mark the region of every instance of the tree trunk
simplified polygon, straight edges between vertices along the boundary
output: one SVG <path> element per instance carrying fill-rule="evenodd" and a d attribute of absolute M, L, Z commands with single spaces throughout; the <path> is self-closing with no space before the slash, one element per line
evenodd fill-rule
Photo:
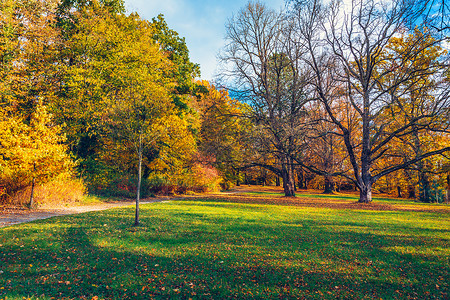
<path fill-rule="evenodd" d="M 266 178 L 267 176 L 265 168 L 260 168 L 261 180 L 261 184 L 262 186 L 266 186 L 267 184 L 267 178 Z"/>
<path fill-rule="evenodd" d="M 238 168 L 237 173 L 237 175 L 236 186 L 240 186 L 240 172 Z"/>
<path fill-rule="evenodd" d="M 419 174 L 418 173 L 419 193 L 419 201 L 424 202 L 431 202 L 431 189 L 429 180 L 428 175 L 425 171 L 425 162 L 422 160 L 417 163 L 417 167 Z M 413 126 L 413 133 L 415 148 L 416 156 L 419 156 L 423 154 L 422 147 L 419 137 L 417 126 Z"/>
<path fill-rule="evenodd" d="M 450 200 L 450 174 L 447 174 L 447 184 L 446 199 L 446 204 L 449 204 Z"/>
<path fill-rule="evenodd" d="M 333 148 L 334 150 L 333 143 L 333 135 L 329 135 L 325 140 L 325 150 L 326 150 L 324 154 L 324 167 L 327 173 L 328 172 L 332 172 L 333 166 L 333 161 L 334 153 Z M 324 194 L 332 194 L 334 189 L 334 186 L 333 177 L 329 175 L 325 175 L 324 178 Z"/>
<path fill-rule="evenodd" d="M 30 195 L 30 199 L 28 205 L 29 208 L 32 208 L 34 204 L 34 191 L 35 187 L 36 173 L 36 163 L 35 161 L 33 165 L 34 175 L 32 181 L 31 191 Z"/>
<path fill-rule="evenodd" d="M 397 187 L 398 198 L 402 198 L 401 188 L 402 187 L 398 186 Z"/>
<path fill-rule="evenodd" d="M 298 173 L 297 171 L 298 183 L 299 190 L 300 189 L 304 189 L 304 181 L 303 170 L 301 167 Z"/>
<path fill-rule="evenodd" d="M 280 179 L 280 178 L 278 175 L 276 178 L 276 185 L 277 187 L 281 186 Z"/>
<path fill-rule="evenodd" d="M 290 164 L 291 173 L 293 188 L 294 188 L 294 192 L 298 191 L 297 190 L 297 187 L 295 177 L 295 168 L 291 159 Z"/>
<path fill-rule="evenodd" d="M 419 172 L 419 200 L 422 202 L 431 202 L 431 188 L 428 176 L 428 174 L 424 172 L 420 171 Z"/>
<path fill-rule="evenodd" d="M 358 186 L 360 190 L 360 196 L 359 203 L 368 203 L 372 202 L 372 191 L 373 179 L 370 170 L 370 164 L 371 166 L 370 159 L 369 150 L 370 146 L 364 146 L 364 144 L 370 144 L 370 141 L 366 140 L 368 141 L 363 142 L 363 152 L 361 156 L 361 176 L 358 182 Z"/>
<path fill-rule="evenodd" d="M 139 137 L 139 148 L 138 153 L 139 158 L 138 169 L 138 178 L 137 191 L 136 202 L 135 219 L 134 226 L 138 226 L 140 222 L 139 221 L 139 204 L 140 198 L 141 180 L 142 160 L 143 145 L 142 144 L 142 134 L 140 134 Z"/>
<path fill-rule="evenodd" d="M 282 167 L 282 172 L 283 184 L 284 192 L 286 197 L 294 197 L 295 195 L 295 193 L 293 181 L 294 181 L 293 174 L 292 174 L 290 166 L 287 164 L 283 164 Z"/>
<path fill-rule="evenodd" d="M 415 187 L 414 185 L 408 185 L 408 198 L 410 199 L 414 199 L 416 198 Z"/>
<path fill-rule="evenodd" d="M 372 202 L 372 185 L 370 184 L 366 184 L 368 185 L 362 185 L 364 186 L 360 187 L 360 198 L 358 202 L 361 203 L 368 203 Z"/>
<path fill-rule="evenodd" d="M 32 208 L 34 204 L 34 195 L 35 183 L 35 179 L 37 178 L 33 177 L 32 182 L 30 198 L 28 206 L 30 208 Z"/>
<path fill-rule="evenodd" d="M 363 149 L 363 154 L 361 158 L 361 176 L 359 182 L 358 181 L 360 192 L 360 197 L 359 202 L 362 203 L 368 203 L 372 202 L 372 187 L 373 183 L 372 178 L 370 171 L 370 156 L 366 153 L 364 152 L 368 152 L 368 150 L 364 151 Z"/>
<path fill-rule="evenodd" d="M 333 192 L 333 184 L 332 177 L 327 175 L 325 175 L 324 178 L 325 185 L 324 189 L 324 193 L 327 194 L 332 194 Z"/>

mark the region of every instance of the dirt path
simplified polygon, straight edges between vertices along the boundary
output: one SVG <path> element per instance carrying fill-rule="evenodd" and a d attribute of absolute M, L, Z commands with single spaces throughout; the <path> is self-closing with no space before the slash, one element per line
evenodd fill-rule
<path fill-rule="evenodd" d="M 37 209 L 30 210 L 25 208 L 0 208 L 0 228 L 41 219 L 45 219 L 57 216 L 76 214 L 92 211 L 98 211 L 125 206 L 134 205 L 136 201 L 125 201 L 105 203 L 101 203 L 93 205 L 73 206 L 53 208 Z M 140 202 L 143 204 L 173 200 L 170 198 L 158 198 L 154 199 L 144 199 Z"/>

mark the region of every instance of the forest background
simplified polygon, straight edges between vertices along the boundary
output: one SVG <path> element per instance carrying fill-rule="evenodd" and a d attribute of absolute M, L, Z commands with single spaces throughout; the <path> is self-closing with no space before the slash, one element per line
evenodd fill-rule
<path fill-rule="evenodd" d="M 286 11 L 275 11 L 258 2 L 251 2 L 226 23 L 227 45 L 220 54 L 223 71 L 215 84 L 199 80 L 199 66 L 191 61 L 184 39 L 168 26 L 161 14 L 147 22 L 136 13 L 126 14 L 122 0 L 82 1 L 3 0 L 1 4 L 0 30 L 0 199 L 2 203 L 35 205 L 48 201 L 77 201 L 87 192 L 107 196 L 133 197 L 140 191 L 144 197 L 160 193 L 169 194 L 227 189 L 238 184 L 283 185 L 286 196 L 295 196 L 296 189 L 317 188 L 326 191 L 359 190 L 361 202 L 371 202 L 373 191 L 430 202 L 447 202 L 450 180 L 449 55 L 446 47 L 449 39 L 447 18 L 431 18 L 430 10 L 445 17 L 445 2 L 421 1 L 392 1 L 390 5 L 377 1 L 353 1 L 351 9 L 334 2 L 326 5 L 318 1 L 287 1 Z"/>

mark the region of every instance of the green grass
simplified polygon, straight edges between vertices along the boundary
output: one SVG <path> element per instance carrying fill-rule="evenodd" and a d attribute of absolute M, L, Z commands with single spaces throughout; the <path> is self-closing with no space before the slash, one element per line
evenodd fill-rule
<path fill-rule="evenodd" d="M 0 229 L 0 299 L 37 299 L 64 298 L 68 299 L 117 298 L 136 299 L 216 299 L 237 298 L 284 299 L 288 298 L 331 299 L 449 299 L 450 251 L 450 215 L 444 212 L 372 211 L 219 202 L 207 199 L 195 201 L 179 201 L 141 205 L 141 227 L 132 228 L 134 212 L 133 207 L 48 219 Z"/>

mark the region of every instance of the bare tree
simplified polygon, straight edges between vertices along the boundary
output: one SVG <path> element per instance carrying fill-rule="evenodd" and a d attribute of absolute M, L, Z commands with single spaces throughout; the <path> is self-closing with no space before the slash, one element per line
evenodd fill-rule
<path fill-rule="evenodd" d="M 222 62 L 227 69 L 223 73 L 245 96 L 252 108 L 248 116 L 255 123 L 256 129 L 253 133 L 256 148 L 263 154 L 271 153 L 279 164 L 270 165 L 257 161 L 253 162 L 274 172 L 283 178 L 284 191 L 286 196 L 294 196 L 295 192 L 293 168 L 293 159 L 300 150 L 302 143 L 302 135 L 305 128 L 305 117 L 304 104 L 308 101 L 304 89 L 306 84 L 305 76 L 301 71 L 302 56 L 301 47 L 298 47 L 298 35 L 293 35 L 293 28 L 283 14 L 270 9 L 258 2 L 250 3 L 228 22 L 226 36 L 228 43 L 221 55 Z"/>
<path fill-rule="evenodd" d="M 432 28 L 438 32 L 443 36 L 448 34 L 450 30 L 450 3 L 446 0 L 417 0 L 415 8 L 423 11 L 421 21 L 429 27 Z"/>

